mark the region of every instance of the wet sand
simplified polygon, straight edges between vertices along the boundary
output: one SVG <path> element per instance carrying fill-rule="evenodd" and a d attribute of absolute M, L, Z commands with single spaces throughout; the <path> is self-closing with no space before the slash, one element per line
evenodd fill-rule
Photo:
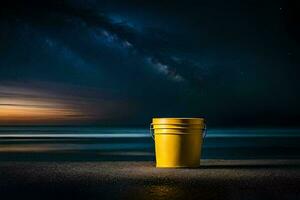
<path fill-rule="evenodd" d="M 200 168 L 194 169 L 156 169 L 153 162 L 132 161 L 72 162 L 43 162 L 39 161 L 27 162 L 14 162 L 12 161 L 0 162 L 0 189 L 1 199 L 205 199 L 300 199 L 300 160 L 203 160 Z"/>

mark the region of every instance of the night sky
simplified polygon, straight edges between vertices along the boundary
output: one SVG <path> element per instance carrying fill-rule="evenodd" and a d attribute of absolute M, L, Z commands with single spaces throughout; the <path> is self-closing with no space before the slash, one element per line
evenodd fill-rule
<path fill-rule="evenodd" d="M 298 0 L 226 1 L 218 0 L 196 1 L 96 1 L 92 0 L 48 1 L 14 1 L 0 2 L 0 124 L 70 124 L 129 125 L 147 126 L 152 117 L 205 117 L 210 127 L 241 127 L 296 126 L 300 125 L 300 83 L 299 79 L 300 69 L 300 4 Z"/>

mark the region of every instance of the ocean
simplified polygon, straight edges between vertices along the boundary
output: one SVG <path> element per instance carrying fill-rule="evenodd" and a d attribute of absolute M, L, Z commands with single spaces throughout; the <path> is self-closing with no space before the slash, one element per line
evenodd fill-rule
<path fill-rule="evenodd" d="M 149 132 L 149 129 L 139 128 L 110 128 L 88 127 L 0 127 L 0 161 L 47 161 L 51 160 L 60 161 L 108 161 L 151 160 L 155 161 L 154 146 L 154 142 Z M 202 159 L 300 159 L 300 129 L 208 129 L 204 142 L 202 155 Z"/>

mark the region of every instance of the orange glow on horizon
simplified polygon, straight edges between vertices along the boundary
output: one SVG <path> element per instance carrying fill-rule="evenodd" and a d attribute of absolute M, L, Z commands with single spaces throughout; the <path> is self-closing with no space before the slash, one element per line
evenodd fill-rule
<path fill-rule="evenodd" d="M 67 108 L 60 104 L 42 101 L 16 100 L 0 99 L 0 124 L 34 124 L 59 122 L 72 121 L 82 119 L 84 119 L 80 112 L 76 110 L 71 108 Z"/>
<path fill-rule="evenodd" d="M 104 96 L 98 95 L 94 96 L 90 95 L 89 91 L 80 93 L 75 91 L 74 87 L 66 87 L 59 85 L 53 85 L 56 87 L 60 87 L 63 89 L 56 91 L 53 86 L 42 87 L 38 87 L 44 83 L 38 84 L 34 83 L 32 87 L 15 85 L 7 83 L 0 85 L 0 126 L 29 125 L 64 125 L 85 124 L 98 123 L 99 121 L 106 122 L 106 121 L 120 119 L 120 117 L 127 116 L 127 112 L 119 112 L 128 110 L 129 104 L 128 104 L 122 100 L 108 99 Z M 93 89 L 91 94 L 94 94 Z"/>

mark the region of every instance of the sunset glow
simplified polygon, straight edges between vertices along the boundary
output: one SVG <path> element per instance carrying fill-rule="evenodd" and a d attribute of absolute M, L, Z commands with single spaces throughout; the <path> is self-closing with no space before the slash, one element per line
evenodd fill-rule
<path fill-rule="evenodd" d="M 0 125 L 71 125 L 80 125 L 94 123 L 106 123 L 105 121 L 117 118 L 124 117 L 131 105 L 121 99 L 114 99 L 107 95 L 102 91 L 87 90 L 83 92 L 82 87 L 73 88 L 75 87 L 62 86 L 58 84 L 48 85 L 44 83 L 22 86 L 7 83 L 0 85 Z M 61 87 L 64 87 L 60 92 L 56 89 Z M 44 84 L 44 88 L 40 86 Z"/>
<path fill-rule="evenodd" d="M 0 99 L 0 124 L 33 123 L 37 123 L 58 122 L 62 122 L 70 120 L 83 119 L 79 112 L 71 108 L 68 108 L 63 105 L 57 104 L 59 103 L 48 102 L 44 100 L 36 100 L 8 99 Z"/>

